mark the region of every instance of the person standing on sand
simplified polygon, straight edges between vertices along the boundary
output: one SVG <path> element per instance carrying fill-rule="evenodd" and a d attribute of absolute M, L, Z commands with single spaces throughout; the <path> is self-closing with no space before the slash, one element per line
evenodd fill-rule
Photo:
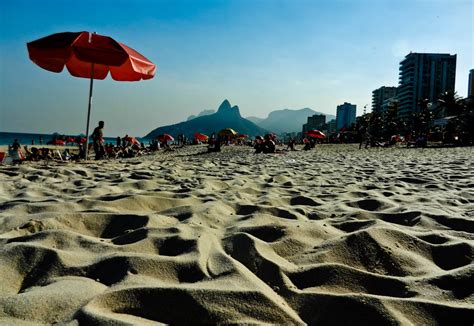
<path fill-rule="evenodd" d="M 362 123 L 358 128 L 357 130 L 358 134 L 359 146 L 359 150 L 360 150 L 364 141 L 365 131 L 365 127 Z"/>
<path fill-rule="evenodd" d="M 289 139 L 287 149 L 290 149 L 291 151 L 295 151 L 295 140 L 294 138 L 290 138 L 290 141 Z"/>
<path fill-rule="evenodd" d="M 99 121 L 98 127 L 95 128 L 92 135 L 93 143 L 93 147 L 96 154 L 95 159 L 98 160 L 102 158 L 104 156 L 105 152 L 104 146 L 103 144 L 104 140 L 103 139 L 103 135 L 104 121 Z"/>

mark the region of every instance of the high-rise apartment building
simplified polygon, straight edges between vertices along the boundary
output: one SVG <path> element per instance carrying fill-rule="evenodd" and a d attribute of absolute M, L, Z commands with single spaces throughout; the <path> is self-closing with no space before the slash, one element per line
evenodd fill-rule
<path fill-rule="evenodd" d="M 436 102 L 440 95 L 445 92 L 450 91 L 454 92 L 455 87 L 456 55 L 427 53 L 409 53 L 400 64 L 399 75 L 399 84 L 397 92 L 398 108 L 398 113 L 399 119 L 410 121 L 413 114 L 419 111 L 419 106 L 418 101 L 427 99 L 431 102 Z"/>
<path fill-rule="evenodd" d="M 468 87 L 468 97 L 474 96 L 474 69 L 471 69 L 469 74 Z"/>
<path fill-rule="evenodd" d="M 336 122 L 336 126 L 338 130 L 342 128 L 352 126 L 350 125 L 356 122 L 356 105 L 350 103 L 344 102 L 344 104 L 340 105 L 337 106 Z"/>
<path fill-rule="evenodd" d="M 337 132 L 336 119 L 334 119 L 330 120 L 327 124 L 327 130 L 328 134 L 331 134 Z"/>
<path fill-rule="evenodd" d="M 375 112 L 383 114 L 383 106 L 384 102 L 389 99 L 395 97 L 397 94 L 397 87 L 387 86 L 382 86 L 372 92 L 372 112 Z"/>
<path fill-rule="evenodd" d="M 322 125 L 324 125 L 326 122 L 326 116 L 322 114 L 316 114 L 307 118 L 307 123 L 303 125 L 303 133 L 310 130 L 316 129 L 320 129 Z"/>

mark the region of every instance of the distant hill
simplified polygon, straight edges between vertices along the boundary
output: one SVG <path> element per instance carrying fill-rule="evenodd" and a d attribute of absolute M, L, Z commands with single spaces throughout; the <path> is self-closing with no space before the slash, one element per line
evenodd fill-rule
<path fill-rule="evenodd" d="M 210 136 L 214 131 L 216 133 L 225 128 L 231 128 L 241 134 L 247 134 L 251 136 L 262 135 L 266 133 L 265 129 L 258 126 L 252 122 L 242 117 L 239 110 L 238 106 L 231 106 L 228 100 L 224 100 L 217 110 L 217 112 L 209 115 L 200 116 L 190 120 L 171 125 L 159 127 L 155 129 L 145 136 L 145 138 L 153 138 L 161 134 L 168 133 L 175 137 L 179 134 L 184 133 L 187 137 L 192 138 L 195 132 L 199 132 Z"/>
<path fill-rule="evenodd" d="M 246 117 L 246 119 L 258 125 L 260 123 L 266 119 L 252 116 L 250 117 Z"/>
<path fill-rule="evenodd" d="M 326 115 L 326 122 L 336 118 L 335 116 L 315 111 L 309 108 L 305 108 L 297 110 L 286 109 L 273 111 L 269 114 L 267 118 L 263 119 L 252 117 L 252 120 L 259 126 L 265 129 L 275 133 L 298 132 L 302 130 L 303 124 L 307 123 L 307 118 L 315 114 L 322 114 Z M 257 120 L 261 119 L 261 121 Z"/>
<path fill-rule="evenodd" d="M 196 117 L 196 115 L 192 115 L 187 118 L 187 121 L 189 121 L 198 117 L 204 116 L 212 114 L 216 112 L 216 111 L 211 109 L 209 110 L 204 110 L 200 112 Z"/>

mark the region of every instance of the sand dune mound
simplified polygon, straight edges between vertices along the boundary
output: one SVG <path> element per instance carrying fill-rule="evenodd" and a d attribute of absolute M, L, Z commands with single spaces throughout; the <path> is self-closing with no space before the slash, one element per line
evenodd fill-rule
<path fill-rule="evenodd" d="M 349 145 L 324 145 L 314 151 L 255 156 L 250 148 L 224 147 L 222 153 L 202 154 L 206 148 L 195 146 L 145 158 L 84 164 L 26 164 L 19 166 L 0 166 L 0 324 L 161 324 L 280 324 L 291 325 L 314 324 L 441 324 L 472 325 L 474 321 L 474 162 L 471 148 L 423 149 L 381 149 L 361 150 Z"/>

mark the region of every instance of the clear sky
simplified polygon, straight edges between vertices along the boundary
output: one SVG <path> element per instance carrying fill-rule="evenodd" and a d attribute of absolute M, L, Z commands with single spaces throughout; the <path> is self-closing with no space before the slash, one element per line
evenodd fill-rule
<path fill-rule="evenodd" d="M 335 115 L 336 106 L 346 101 L 357 104 L 358 114 L 362 114 L 363 106 L 371 103 L 371 91 L 381 86 L 397 86 L 399 61 L 410 52 L 433 52 L 457 54 L 456 89 L 459 95 L 466 96 L 469 69 L 473 68 L 473 28 L 474 5 L 472 0 L 410 0 L 404 1 L 386 0 L 284 0 L 225 1 L 97 0 L 92 1 L 58 0 L 0 0 L 0 131 L 34 132 L 85 133 L 89 83 L 88 79 L 74 78 L 67 71 L 57 74 L 43 70 L 29 60 L 25 43 L 53 33 L 65 31 L 91 31 L 110 36 L 132 47 L 158 65 L 157 75 L 152 80 L 129 83 L 113 81 L 110 77 L 94 83 L 92 127 L 100 120 L 106 120 L 106 135 L 112 136 L 128 134 L 141 136 L 158 126 L 178 122 L 205 109 L 215 109 L 226 98 L 234 105 L 239 105 L 242 115 L 264 117 L 273 110 L 286 108 L 299 109 L 305 107 Z"/>

